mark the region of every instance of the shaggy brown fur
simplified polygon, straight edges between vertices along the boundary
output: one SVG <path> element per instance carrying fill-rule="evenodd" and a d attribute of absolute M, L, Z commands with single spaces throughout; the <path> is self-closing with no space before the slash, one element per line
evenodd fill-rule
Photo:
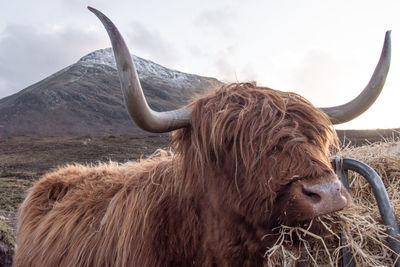
<path fill-rule="evenodd" d="M 20 210 L 17 238 L 18 247 L 13 266 L 234 266 L 268 266 L 263 255 L 272 241 L 264 236 L 280 223 L 293 224 L 313 217 L 313 212 L 297 203 L 291 188 L 299 179 L 328 181 L 337 179 L 332 173 L 329 157 L 329 147 L 335 143 L 335 135 L 325 114 L 298 95 L 255 86 L 251 83 L 239 83 L 223 87 L 219 90 L 194 102 L 190 127 L 174 132 L 172 146 L 175 152 L 173 156 L 122 165 L 111 164 L 94 167 L 68 166 L 45 176 L 31 189 Z"/>

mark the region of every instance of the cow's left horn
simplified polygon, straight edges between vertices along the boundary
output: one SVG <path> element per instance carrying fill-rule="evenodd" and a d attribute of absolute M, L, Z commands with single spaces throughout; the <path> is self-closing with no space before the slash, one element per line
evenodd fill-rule
<path fill-rule="evenodd" d="M 114 24 L 103 14 L 94 8 L 88 7 L 101 21 L 106 29 L 110 38 L 114 52 L 121 86 L 127 108 L 132 118 L 140 128 L 146 131 L 156 133 L 167 132 L 184 127 L 189 125 L 190 119 L 191 109 L 186 108 L 163 112 L 156 112 L 150 108 L 146 100 L 130 53 L 123 38 Z"/>
<path fill-rule="evenodd" d="M 326 108 L 321 108 L 329 117 L 332 123 L 337 124 L 343 123 L 351 120 L 362 114 L 364 112 L 373 104 L 381 92 L 383 87 L 389 70 L 391 54 L 391 40 L 390 35 L 391 31 L 386 31 L 385 39 L 381 55 L 379 61 L 371 78 L 365 89 L 353 100 L 345 104 L 338 106 Z"/>

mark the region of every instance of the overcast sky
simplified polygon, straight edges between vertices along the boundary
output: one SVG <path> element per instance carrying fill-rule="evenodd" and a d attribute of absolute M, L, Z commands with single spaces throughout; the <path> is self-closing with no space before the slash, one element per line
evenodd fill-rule
<path fill-rule="evenodd" d="M 107 34 L 100 22 L 86 7 L 90 5 L 105 13 L 118 27 L 125 38 L 132 53 L 165 66 L 185 72 L 214 77 L 224 81 L 256 81 L 260 85 L 287 91 L 294 91 L 306 97 L 317 106 L 329 106 L 341 104 L 354 98 L 367 84 L 379 58 L 386 30 L 392 30 L 392 63 L 386 85 L 380 97 L 371 109 L 351 123 L 341 125 L 336 128 L 387 128 L 400 127 L 400 1 L 345 0 L 326 1 L 314 0 L 283 0 L 277 1 L 267 0 L 204 0 L 200 1 L 184 0 L 149 0 L 143 1 L 129 0 L 16 0 L 3 3 L 0 10 L 0 98 L 17 92 L 67 66 L 74 63 L 89 52 L 110 46 Z"/>

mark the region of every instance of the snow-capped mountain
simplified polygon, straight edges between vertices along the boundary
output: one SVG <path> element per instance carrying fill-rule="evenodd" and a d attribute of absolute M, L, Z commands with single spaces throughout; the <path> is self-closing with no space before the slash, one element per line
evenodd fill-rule
<path fill-rule="evenodd" d="M 39 82 L 24 89 L 16 94 L 0 99 L 0 137 L 24 135 L 51 135 L 55 136 L 80 135 L 90 134 L 95 135 L 136 133 L 140 131 L 132 121 L 125 109 L 116 68 L 114 56 L 111 48 L 95 51 L 83 57 L 76 63 L 63 69 Z M 174 109 L 189 103 L 192 97 L 209 90 L 213 90 L 222 84 L 216 79 L 181 72 L 169 69 L 148 60 L 133 56 L 134 61 L 142 84 L 143 89 L 150 106 L 155 110 L 160 111 Z"/>
<path fill-rule="evenodd" d="M 174 70 L 169 69 L 153 62 L 136 56 L 132 54 L 132 58 L 135 64 L 136 69 L 140 78 L 143 79 L 158 79 L 171 84 L 174 84 L 178 87 L 192 87 L 192 82 L 196 79 L 200 81 L 201 76 L 181 72 Z M 113 54 L 112 48 L 107 48 L 105 49 L 97 50 L 85 56 L 79 60 L 79 64 L 80 63 L 88 67 L 94 67 L 100 65 L 108 66 L 116 70 L 116 65 L 115 58 Z"/>

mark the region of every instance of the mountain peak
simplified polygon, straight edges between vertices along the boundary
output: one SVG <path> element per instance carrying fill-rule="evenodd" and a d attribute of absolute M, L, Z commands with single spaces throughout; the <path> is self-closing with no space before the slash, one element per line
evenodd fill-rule
<path fill-rule="evenodd" d="M 201 76 L 192 74 L 185 73 L 171 69 L 167 68 L 152 61 L 144 59 L 135 55 L 131 55 L 133 60 L 140 79 L 147 79 L 149 78 L 175 84 L 177 87 L 182 88 L 189 86 L 190 88 L 194 79 L 200 79 Z M 112 48 L 106 48 L 104 49 L 100 49 L 90 53 L 80 59 L 77 63 L 84 65 L 87 67 L 98 67 L 102 68 L 105 66 L 111 67 L 115 70 L 117 69 L 115 59 Z"/>
<path fill-rule="evenodd" d="M 0 137 L 25 135 L 42 136 L 62 136 L 97 135 L 129 133 L 136 133 L 140 131 L 131 120 L 125 108 L 122 95 L 113 52 L 110 47 L 92 52 L 83 57 L 76 63 L 30 86 L 11 96 L 0 100 Z M 144 92 L 151 108 L 157 111 L 163 111 L 178 108 L 190 102 L 193 96 L 212 90 L 222 85 L 217 79 L 188 74 L 167 68 L 148 60 L 132 55 Z"/>
<path fill-rule="evenodd" d="M 106 65 L 115 69 L 116 69 L 116 64 L 112 48 L 104 48 L 106 49 L 102 49 L 96 50 L 86 55 L 80 59 L 77 63 L 81 63 L 89 65 Z"/>

